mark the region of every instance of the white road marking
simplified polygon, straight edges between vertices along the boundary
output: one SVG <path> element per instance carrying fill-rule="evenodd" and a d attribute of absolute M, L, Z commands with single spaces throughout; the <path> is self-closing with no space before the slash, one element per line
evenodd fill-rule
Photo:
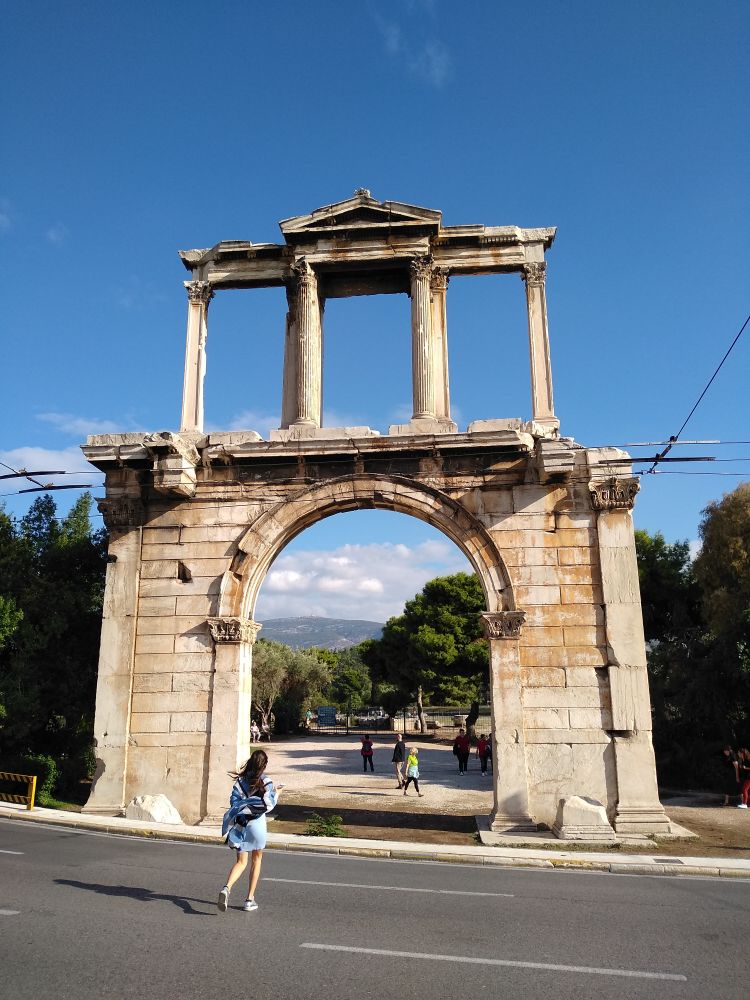
<path fill-rule="evenodd" d="M 558 971 L 635 978 L 639 978 L 686 982 L 687 976 L 677 974 L 569 965 L 508 960 L 412 952 L 321 944 L 308 942 L 300 944 L 300 948 L 328 951 L 372 955 L 380 957 L 391 957 L 471 964 L 553 971 Z"/>
<path fill-rule="evenodd" d="M 6 854 L 17 855 L 23 855 L 24 852 L 0 849 L 0 853 Z"/>
<path fill-rule="evenodd" d="M 10 910 L 4 909 L 0 909 L 0 916 L 5 916 L 18 915 L 21 911 Z"/>
<path fill-rule="evenodd" d="M 422 888 L 416 888 L 403 886 L 380 885 L 323 881 L 305 880 L 273 877 L 265 877 L 263 881 L 331 887 L 336 887 L 362 889 L 370 889 L 382 891 L 392 891 L 467 896 L 514 898 L 514 894 L 491 892 Z"/>

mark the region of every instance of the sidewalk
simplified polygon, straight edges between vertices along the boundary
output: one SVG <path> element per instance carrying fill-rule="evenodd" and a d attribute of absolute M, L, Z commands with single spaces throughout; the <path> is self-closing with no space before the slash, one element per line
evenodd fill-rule
<path fill-rule="evenodd" d="M 339 855 L 513 867 L 590 870 L 618 874 L 702 876 L 750 879 L 750 860 L 719 858 L 659 857 L 658 851 L 653 855 L 634 855 L 562 850 L 540 848 L 492 847 L 470 847 L 361 839 L 313 837 L 269 832 L 268 849 L 305 851 Z M 161 824 L 115 817 L 94 816 L 36 807 L 31 812 L 21 805 L 1 803 L 0 818 L 16 821 L 56 825 L 85 831 L 196 843 L 221 844 L 220 828 Z"/>

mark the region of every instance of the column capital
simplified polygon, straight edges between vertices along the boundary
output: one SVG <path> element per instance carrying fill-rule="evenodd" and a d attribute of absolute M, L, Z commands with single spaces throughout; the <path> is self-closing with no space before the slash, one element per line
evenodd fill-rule
<path fill-rule="evenodd" d="M 194 280 L 184 283 L 188 294 L 189 301 L 201 303 L 207 305 L 214 295 L 214 291 L 209 281 Z"/>
<path fill-rule="evenodd" d="M 207 619 L 208 628 L 214 643 L 254 643 L 262 625 L 250 619 L 238 617 L 213 617 Z"/>
<path fill-rule="evenodd" d="M 634 506 L 636 496 L 640 489 L 639 479 L 635 477 L 610 477 L 606 479 L 594 481 L 589 484 L 589 491 L 592 508 L 597 511 L 605 511 L 621 509 L 632 510 Z"/>
<path fill-rule="evenodd" d="M 114 529 L 128 529 L 142 525 L 144 516 L 144 507 L 140 498 L 132 497 L 97 499 L 97 507 L 103 518 L 105 526 L 109 532 Z"/>
<path fill-rule="evenodd" d="M 524 611 L 515 610 L 491 613 L 487 612 L 481 613 L 484 634 L 486 639 L 520 639 L 521 629 L 526 616 Z"/>
<path fill-rule="evenodd" d="M 414 257 L 410 261 L 410 270 L 412 278 L 417 280 L 431 277 L 432 269 L 432 255 L 426 255 Z"/>
<path fill-rule="evenodd" d="M 521 274 L 522 280 L 529 286 L 543 286 L 545 282 L 546 266 L 546 262 L 534 262 L 524 264 Z"/>
<path fill-rule="evenodd" d="M 436 266 L 431 269 L 430 279 L 431 289 L 438 291 L 444 291 L 447 289 L 450 276 L 448 270 L 445 268 L 440 266 Z"/>
<path fill-rule="evenodd" d="M 300 283 L 310 283 L 314 281 L 316 277 L 314 270 L 307 259 L 303 256 L 296 260 L 291 266 L 292 272 Z"/>

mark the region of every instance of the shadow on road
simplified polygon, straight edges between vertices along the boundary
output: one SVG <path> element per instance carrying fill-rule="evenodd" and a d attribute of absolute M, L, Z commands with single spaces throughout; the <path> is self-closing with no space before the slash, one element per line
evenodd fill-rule
<path fill-rule="evenodd" d="M 176 895 L 156 893 L 146 888 L 88 883 L 65 879 L 54 879 L 55 883 L 110 896 L 131 898 L 142 902 L 163 901 L 170 902 L 182 909 L 185 914 L 206 916 L 213 915 L 216 911 L 215 907 L 211 901 L 192 899 Z M 213 907 L 210 911 L 202 911 L 194 908 L 191 903 L 198 903 Z"/>

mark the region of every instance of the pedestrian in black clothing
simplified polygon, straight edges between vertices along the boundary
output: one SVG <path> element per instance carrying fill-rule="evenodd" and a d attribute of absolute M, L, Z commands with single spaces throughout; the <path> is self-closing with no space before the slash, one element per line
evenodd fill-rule
<path fill-rule="evenodd" d="M 723 749 L 721 757 L 724 775 L 723 787 L 724 793 L 724 806 L 730 806 L 730 798 L 740 794 L 739 781 L 739 768 L 738 757 L 730 745 L 726 745 Z"/>
<path fill-rule="evenodd" d="M 402 733 L 396 733 L 396 742 L 394 746 L 392 759 L 398 783 L 397 787 L 400 789 L 404 786 L 404 780 L 403 767 L 406 761 L 407 752 Z"/>

